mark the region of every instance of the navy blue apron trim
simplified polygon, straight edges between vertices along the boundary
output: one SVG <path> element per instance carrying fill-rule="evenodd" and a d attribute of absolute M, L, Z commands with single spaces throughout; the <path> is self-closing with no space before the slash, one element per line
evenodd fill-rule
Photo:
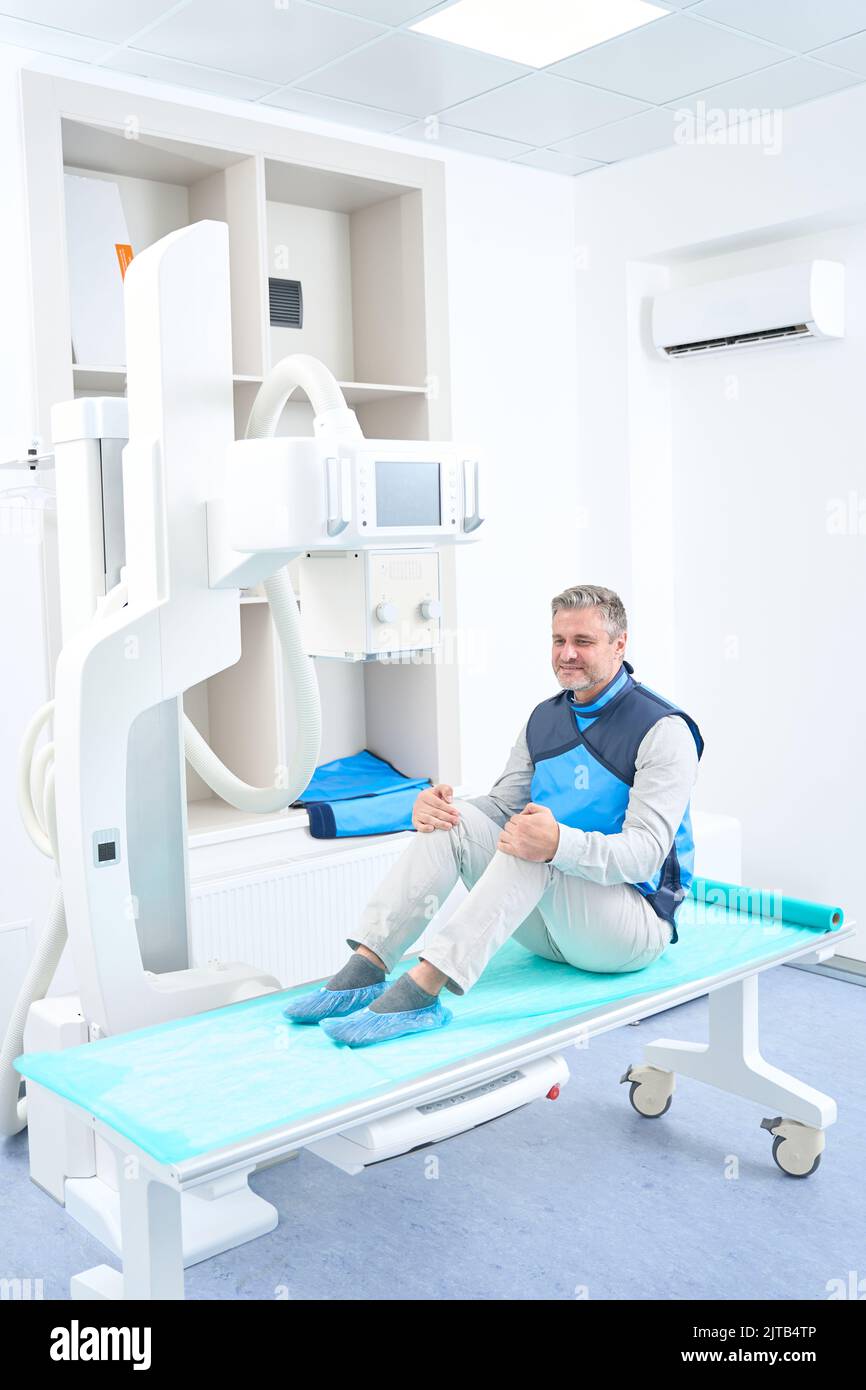
<path fill-rule="evenodd" d="M 633 688 L 638 687 L 639 683 L 632 680 L 627 680 L 624 686 L 595 713 L 584 713 L 584 707 L 569 698 L 568 703 L 573 714 L 590 719 L 594 721 L 603 719 L 610 711 L 618 707 L 623 700 Z"/>
<path fill-rule="evenodd" d="M 678 940 L 675 918 L 676 909 L 685 897 L 681 882 L 680 866 L 674 842 L 664 864 L 658 888 L 652 893 L 646 895 L 655 912 L 672 926 L 671 945 Z"/>
<path fill-rule="evenodd" d="M 565 752 L 567 752 L 584 742 L 583 736 L 578 732 L 577 736 L 565 744 L 550 751 L 542 754 L 533 760 L 534 766 L 538 766 L 542 762 L 551 758 L 556 757 Z"/>
<path fill-rule="evenodd" d="M 570 699 L 571 691 L 563 690 L 560 695 L 552 697 L 551 704 L 560 703 L 558 708 L 565 713 L 577 732 L 577 736 L 549 751 L 545 751 L 537 755 L 529 742 L 529 731 L 527 728 L 527 741 L 531 757 L 535 766 L 544 761 L 568 751 L 585 741 L 583 735 L 574 719 L 575 713 L 580 713 L 580 706 Z M 628 679 L 625 686 L 594 715 L 585 717 L 598 721 L 604 718 L 607 712 L 617 708 L 622 700 L 638 683 Z M 586 746 L 592 747 L 587 741 Z"/>
<path fill-rule="evenodd" d="M 704 750 L 704 741 L 696 722 L 684 711 L 677 707 L 671 707 L 670 703 L 637 682 L 645 696 L 664 708 L 670 713 L 678 715 L 685 720 L 692 732 L 695 740 L 699 761 Z"/>
<path fill-rule="evenodd" d="M 631 779 L 598 752 L 593 746 L 591 740 L 587 739 L 584 731 L 581 735 L 581 741 L 586 747 L 593 758 L 615 776 L 620 781 L 629 786 L 633 786 L 633 778 Z"/>
<path fill-rule="evenodd" d="M 310 833 L 314 838 L 331 839 L 336 837 L 336 822 L 333 809 L 329 803 L 310 803 L 303 808 L 308 811 Z"/>

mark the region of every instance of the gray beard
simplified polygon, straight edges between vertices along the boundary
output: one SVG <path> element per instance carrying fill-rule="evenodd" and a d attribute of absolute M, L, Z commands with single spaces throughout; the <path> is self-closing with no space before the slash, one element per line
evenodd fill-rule
<path fill-rule="evenodd" d="M 591 688 L 600 682 L 596 679 L 589 679 L 580 684 L 567 684 L 562 687 L 573 693 L 575 690 L 580 691 L 586 690 Z"/>

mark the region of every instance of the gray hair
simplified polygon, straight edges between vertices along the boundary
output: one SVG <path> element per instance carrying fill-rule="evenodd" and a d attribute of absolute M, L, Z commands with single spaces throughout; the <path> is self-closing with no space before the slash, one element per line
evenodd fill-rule
<path fill-rule="evenodd" d="M 610 640 L 613 641 L 627 630 L 628 622 L 625 608 L 619 596 L 612 590 L 594 585 L 578 585 L 565 590 L 553 598 L 551 603 L 552 617 L 560 610 L 568 608 L 581 609 L 593 606 L 599 610 Z"/>

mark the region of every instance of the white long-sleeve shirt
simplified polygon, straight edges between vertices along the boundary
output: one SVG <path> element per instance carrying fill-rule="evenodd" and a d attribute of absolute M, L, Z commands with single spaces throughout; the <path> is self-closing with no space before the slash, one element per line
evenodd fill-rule
<path fill-rule="evenodd" d="M 551 863 L 565 873 L 579 875 L 600 884 L 637 883 L 649 881 L 664 863 L 685 812 L 697 776 L 698 758 L 695 740 L 686 722 L 679 716 L 671 715 L 660 718 L 645 735 L 637 751 L 635 773 L 621 830 L 614 834 L 581 830 L 559 823 L 559 844 Z M 505 768 L 486 796 L 467 799 L 504 828 L 508 818 L 521 812 L 529 801 L 534 764 L 528 751 L 525 724 L 516 739 Z"/>

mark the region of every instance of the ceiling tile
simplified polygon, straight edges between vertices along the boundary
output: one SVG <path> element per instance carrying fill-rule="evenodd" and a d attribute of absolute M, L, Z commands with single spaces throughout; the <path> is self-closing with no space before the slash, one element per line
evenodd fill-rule
<path fill-rule="evenodd" d="M 439 4 L 426 0 L 314 0 L 317 4 L 352 14 L 385 25 L 396 26 L 421 17 L 432 9 L 440 8 Z"/>
<path fill-rule="evenodd" d="M 745 118 L 745 112 L 758 110 L 769 111 L 787 107 L 831 93 L 857 83 L 858 79 L 854 73 L 848 74 L 807 58 L 793 58 L 767 69 L 694 93 L 676 103 L 678 109 L 695 110 L 699 102 L 703 102 L 708 112 L 722 110 L 728 112 L 731 123 Z"/>
<path fill-rule="evenodd" d="M 516 64 L 415 35 L 394 33 L 361 51 L 333 64 L 325 70 L 297 84 L 305 89 L 342 99 L 372 103 L 381 108 L 409 113 L 414 116 L 427 116 L 522 75 L 528 69 Z"/>
<path fill-rule="evenodd" d="M 665 103 L 683 94 L 736 77 L 785 58 L 786 53 L 761 41 L 712 25 L 700 23 L 686 15 L 672 15 L 556 64 L 548 71 L 653 103 Z"/>
<path fill-rule="evenodd" d="M 41 25 L 0 16 L 0 43 L 31 49 L 37 52 L 62 56 L 87 62 L 95 62 L 111 51 L 111 45 L 105 41 L 101 41 Z"/>
<path fill-rule="evenodd" d="M 603 167 L 597 161 L 571 156 L 544 149 L 539 149 L 518 157 L 511 162 L 516 164 L 527 165 L 540 170 L 572 176 L 586 172 L 594 168 Z"/>
<path fill-rule="evenodd" d="M 833 63 L 866 77 L 866 32 L 862 32 L 818 50 L 811 56 Z"/>
<path fill-rule="evenodd" d="M 113 43 L 123 42 L 175 6 L 177 0 L 0 0 L 0 10 L 3 16 L 10 16 L 82 35 L 103 39 Z"/>
<path fill-rule="evenodd" d="M 596 130 L 586 132 L 554 147 L 557 152 L 604 162 L 614 162 L 673 145 L 677 118 L 674 112 L 666 108 L 654 108 Z"/>
<path fill-rule="evenodd" d="M 220 69 L 230 62 L 232 71 L 282 85 L 337 58 L 387 31 L 378 26 L 294 0 L 288 7 L 274 4 L 274 0 L 195 0 L 155 26 L 135 46 L 143 50 Z"/>
<path fill-rule="evenodd" d="M 270 94 L 261 104 L 279 107 L 322 119 L 385 133 L 392 133 L 400 129 L 411 119 L 409 115 L 380 110 L 356 103 L 339 101 L 332 98 L 290 87 Z"/>
<path fill-rule="evenodd" d="M 610 121 L 632 114 L 641 109 L 641 104 L 635 101 L 545 73 L 536 73 L 455 107 L 446 114 L 448 123 L 536 145 L 548 145 Z"/>
<path fill-rule="evenodd" d="M 717 21 L 799 52 L 804 52 L 866 28 L 866 6 L 862 0 L 702 0 L 693 11 L 696 16 Z"/>
<path fill-rule="evenodd" d="M 440 121 L 435 123 L 426 121 L 417 123 L 399 132 L 400 136 L 416 140 L 423 140 L 433 148 L 440 145 L 483 156 L 509 160 L 532 149 L 530 145 L 448 125 Z M 430 131 L 435 130 L 435 135 Z"/>
<path fill-rule="evenodd" d="M 536 70 L 542 70 L 559 60 L 619 35 L 667 16 L 668 11 L 650 0 L 458 0 L 453 4 L 440 7 L 412 25 L 413 30 L 463 46 L 527 64 Z"/>
<path fill-rule="evenodd" d="M 273 90 L 275 84 L 175 60 L 129 48 L 112 51 L 106 67 L 115 70 L 222 95 L 230 98 L 254 100 Z"/>

